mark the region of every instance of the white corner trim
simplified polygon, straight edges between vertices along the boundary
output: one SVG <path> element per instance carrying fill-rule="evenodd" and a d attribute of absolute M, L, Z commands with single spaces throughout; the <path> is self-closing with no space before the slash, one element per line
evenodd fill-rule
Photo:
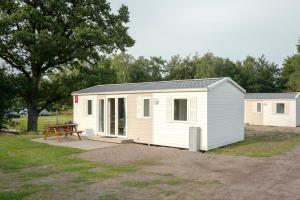
<path fill-rule="evenodd" d="M 239 85 L 229 77 L 226 77 L 222 79 L 209 86 L 208 87 L 209 91 L 210 90 L 216 87 L 222 83 L 227 81 L 231 83 L 241 91 L 244 93 L 246 93 L 246 90 Z"/>
<path fill-rule="evenodd" d="M 299 97 L 300 93 L 297 93 L 296 97 L 295 95 L 295 99 L 297 99 Z"/>

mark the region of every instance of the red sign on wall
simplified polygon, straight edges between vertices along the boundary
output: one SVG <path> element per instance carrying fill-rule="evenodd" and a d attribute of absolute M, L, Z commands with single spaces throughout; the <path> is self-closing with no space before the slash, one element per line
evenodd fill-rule
<path fill-rule="evenodd" d="M 78 96 L 75 96 L 75 103 L 78 103 Z"/>

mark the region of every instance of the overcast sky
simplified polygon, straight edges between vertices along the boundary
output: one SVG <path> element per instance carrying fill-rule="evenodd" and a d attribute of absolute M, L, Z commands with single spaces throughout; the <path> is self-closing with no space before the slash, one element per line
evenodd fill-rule
<path fill-rule="evenodd" d="M 300 17 L 299 12 L 300 4 L 300 0 L 184 0 L 110 0 L 113 9 L 117 9 L 123 4 L 128 6 L 130 13 L 130 34 L 136 41 L 135 45 L 127 51 L 134 56 L 161 56 L 168 60 L 170 56 L 178 54 L 182 56 L 193 55 L 197 52 L 201 55 L 208 51 L 212 52 L 218 56 L 227 57 L 233 60 L 239 60 L 244 59 L 247 55 L 258 56 L 264 54 L 269 60 L 281 65 L 284 58 L 296 52 L 296 45 L 300 37 Z"/>

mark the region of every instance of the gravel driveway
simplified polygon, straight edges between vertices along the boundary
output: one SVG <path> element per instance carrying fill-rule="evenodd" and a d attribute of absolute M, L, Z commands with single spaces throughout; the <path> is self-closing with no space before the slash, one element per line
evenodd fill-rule
<path fill-rule="evenodd" d="M 206 153 L 195 153 L 174 148 L 158 147 L 134 144 L 126 144 L 117 146 L 94 150 L 81 154 L 80 157 L 84 159 L 109 163 L 134 163 L 140 160 L 159 160 L 160 164 L 155 164 L 148 166 L 143 166 L 142 170 L 116 178 L 107 183 L 95 183 L 86 189 L 91 192 L 97 188 L 101 188 L 106 191 L 112 193 L 120 199 L 185 199 L 231 199 L 268 199 L 272 200 L 277 199 L 283 199 L 300 200 L 300 146 L 288 154 L 266 158 L 254 158 L 235 156 L 218 155 Z M 168 196 L 156 195 L 154 188 L 140 190 L 125 187 L 119 184 L 123 180 L 146 180 L 158 174 L 168 174 L 173 174 L 180 179 L 185 180 L 184 184 L 173 185 L 170 189 L 175 192 Z M 205 187 L 193 184 L 209 180 L 218 181 L 222 184 L 217 187 Z"/>

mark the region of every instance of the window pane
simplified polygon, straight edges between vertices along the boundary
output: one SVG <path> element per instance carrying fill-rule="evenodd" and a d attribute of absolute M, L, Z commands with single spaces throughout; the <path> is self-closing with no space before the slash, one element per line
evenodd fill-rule
<path fill-rule="evenodd" d="M 187 121 L 187 99 L 174 99 L 174 120 Z"/>
<path fill-rule="evenodd" d="M 149 117 L 150 115 L 150 100 L 148 99 L 144 99 L 144 117 Z"/>
<path fill-rule="evenodd" d="M 261 112 L 261 106 L 262 104 L 261 103 L 257 103 L 257 112 Z"/>
<path fill-rule="evenodd" d="M 99 104 L 99 130 L 100 132 L 104 132 L 104 100 L 102 99 L 100 99 Z"/>
<path fill-rule="evenodd" d="M 92 100 L 88 100 L 88 115 L 92 115 Z"/>
<path fill-rule="evenodd" d="M 285 104 L 283 103 L 277 103 L 276 106 L 276 113 L 284 113 L 285 108 Z"/>
<path fill-rule="evenodd" d="M 118 135 L 124 136 L 125 135 L 126 119 L 125 102 L 125 98 L 118 98 Z"/>

